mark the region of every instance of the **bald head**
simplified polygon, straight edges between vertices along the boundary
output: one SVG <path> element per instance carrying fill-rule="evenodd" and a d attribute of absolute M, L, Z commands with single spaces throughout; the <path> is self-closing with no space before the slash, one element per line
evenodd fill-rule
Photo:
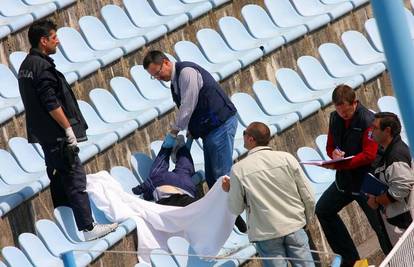
<path fill-rule="evenodd" d="M 263 123 L 259 122 L 252 122 L 246 129 L 246 133 L 253 138 L 256 144 L 256 146 L 267 146 L 270 140 L 270 131 L 267 125 Z"/>

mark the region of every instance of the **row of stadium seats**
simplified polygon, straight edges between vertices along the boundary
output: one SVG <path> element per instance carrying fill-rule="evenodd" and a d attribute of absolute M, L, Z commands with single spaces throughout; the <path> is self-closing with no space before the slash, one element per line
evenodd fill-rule
<path fill-rule="evenodd" d="M 5 37 L 11 33 L 17 31 L 39 19 L 49 15 L 57 10 L 65 7 L 76 2 L 76 0 L 2 0 L 0 8 L 0 39 Z"/>

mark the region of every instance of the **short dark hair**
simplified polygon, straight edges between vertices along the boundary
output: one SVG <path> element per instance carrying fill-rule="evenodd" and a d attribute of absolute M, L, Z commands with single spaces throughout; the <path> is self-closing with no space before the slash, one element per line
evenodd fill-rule
<path fill-rule="evenodd" d="M 265 124 L 261 122 L 252 122 L 248 127 L 248 135 L 252 136 L 255 140 L 257 145 L 260 146 L 266 146 L 269 144 L 270 138 L 270 132 L 269 127 Z"/>
<path fill-rule="evenodd" d="M 169 62 L 169 58 L 162 52 L 157 50 L 151 50 L 153 51 L 149 51 L 145 56 L 143 62 L 143 66 L 146 70 L 151 63 L 156 64 L 162 64 L 163 60 L 168 60 Z"/>
<path fill-rule="evenodd" d="M 401 130 L 401 123 L 397 115 L 391 112 L 379 112 L 375 114 L 375 118 L 380 120 L 380 128 L 382 131 L 386 129 L 385 128 L 389 127 L 390 128 L 392 137 L 394 137 L 400 134 Z"/>
<path fill-rule="evenodd" d="M 42 37 L 49 37 L 51 29 L 52 30 L 57 30 L 57 25 L 51 20 L 42 20 L 40 21 L 34 22 L 30 27 L 28 33 L 28 37 L 30 44 L 32 48 L 37 48 Z"/>
<path fill-rule="evenodd" d="M 337 86 L 334 90 L 332 94 L 332 101 L 334 104 L 335 105 L 340 105 L 345 103 L 346 102 L 350 104 L 354 103 L 356 96 L 354 91 L 350 86 L 342 84 L 342 85 Z"/>

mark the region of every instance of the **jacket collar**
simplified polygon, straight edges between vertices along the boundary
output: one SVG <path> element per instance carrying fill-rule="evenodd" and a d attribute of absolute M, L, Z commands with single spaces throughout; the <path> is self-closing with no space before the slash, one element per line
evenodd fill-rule
<path fill-rule="evenodd" d="M 30 51 L 30 55 L 38 56 L 46 60 L 51 64 L 54 66 L 55 66 L 54 61 L 51 57 L 47 55 L 42 52 L 37 48 L 31 48 Z"/>
<path fill-rule="evenodd" d="M 268 146 L 258 146 L 252 149 L 248 152 L 248 155 L 250 155 L 256 152 L 263 150 L 272 150 L 272 148 Z"/>

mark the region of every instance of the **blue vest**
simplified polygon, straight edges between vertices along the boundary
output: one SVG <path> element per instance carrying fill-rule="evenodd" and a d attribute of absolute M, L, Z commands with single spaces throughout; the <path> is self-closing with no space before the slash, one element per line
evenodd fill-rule
<path fill-rule="evenodd" d="M 183 68 L 190 67 L 197 70 L 201 74 L 203 81 L 203 86 L 200 90 L 197 104 L 190 119 L 188 126 L 188 129 L 194 138 L 205 137 L 213 130 L 217 128 L 226 122 L 226 120 L 235 115 L 237 111 L 235 107 L 218 83 L 214 79 L 210 73 L 197 64 L 190 62 L 177 62 L 175 65 L 176 76 L 177 82 Z M 180 107 L 181 99 L 180 93 L 181 89 L 177 87 L 177 95 L 171 82 L 171 90 L 174 101 L 178 107 Z"/>

